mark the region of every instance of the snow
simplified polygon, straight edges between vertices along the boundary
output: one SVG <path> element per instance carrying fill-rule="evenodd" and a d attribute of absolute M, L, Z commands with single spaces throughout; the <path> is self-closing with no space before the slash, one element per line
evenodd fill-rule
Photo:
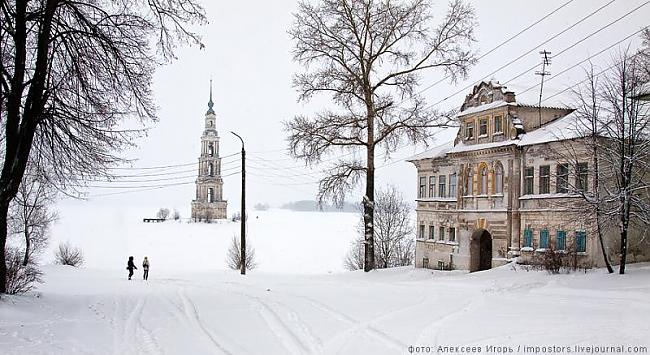
<path fill-rule="evenodd" d="M 511 106 L 515 106 L 518 104 L 514 102 L 509 103 L 502 100 L 498 100 L 487 104 L 483 104 L 478 106 L 470 107 L 462 111 L 458 115 L 458 117 L 466 116 L 469 115 L 487 110 L 494 109 L 501 107 L 510 105 Z"/>
<path fill-rule="evenodd" d="M 517 140 L 504 140 L 506 141 L 493 142 L 477 144 L 467 145 L 461 141 L 448 152 L 450 153 L 454 153 L 471 151 L 501 147 L 517 144 Z"/>
<path fill-rule="evenodd" d="M 519 146 L 524 146 L 544 143 L 571 139 L 583 136 L 582 129 L 579 128 L 588 126 L 582 120 L 576 111 L 575 111 L 565 116 L 554 121 L 530 132 L 528 132 L 520 136 Z"/>
<path fill-rule="evenodd" d="M 423 159 L 432 159 L 444 157 L 453 147 L 454 139 L 456 137 L 450 137 L 450 140 L 437 146 L 405 159 L 407 161 L 415 161 Z"/>
<path fill-rule="evenodd" d="M 143 224 L 144 211 L 122 205 L 114 210 L 89 210 L 81 204 L 64 212 L 53 243 L 66 239 L 83 247 L 88 264 L 83 268 L 44 265 L 45 281 L 37 290 L 23 295 L 5 296 L 0 300 L 0 347 L 2 354 L 409 354 L 409 347 L 479 346 L 485 354 L 489 346 L 517 347 L 522 346 L 650 346 L 650 302 L 650 264 L 629 265 L 627 275 L 609 275 L 602 269 L 559 275 L 526 270 L 512 264 L 486 271 L 469 274 L 463 271 L 443 272 L 406 267 L 369 272 L 341 272 L 342 259 L 355 235 L 360 215 L 353 213 L 292 212 L 283 210 L 251 211 L 249 223 L 250 242 L 255 248 L 261 266 L 244 276 L 223 266 L 227 246 L 239 224 L 231 222 L 210 225 L 171 221 L 155 224 Z M 126 280 L 126 256 L 134 254 L 139 265 L 145 253 L 152 261 L 149 281 L 141 281 L 141 270 L 136 271 L 135 280 Z"/>

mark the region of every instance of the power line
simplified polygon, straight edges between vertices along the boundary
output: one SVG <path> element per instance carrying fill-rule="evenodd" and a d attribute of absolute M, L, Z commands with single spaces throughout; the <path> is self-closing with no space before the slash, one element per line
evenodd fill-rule
<path fill-rule="evenodd" d="M 188 163 L 168 165 L 157 166 L 143 167 L 116 167 L 110 169 L 112 170 L 162 170 L 171 168 L 188 166 L 198 164 L 198 162 L 191 162 L 193 163 Z M 238 152 L 224 156 L 218 157 L 216 158 L 224 159 L 236 156 L 242 153 Z M 227 163 L 231 163 L 233 161 L 229 161 L 221 164 L 223 165 Z M 237 160 L 232 160 L 235 161 Z"/>
<path fill-rule="evenodd" d="M 478 60 L 480 60 L 492 53 L 503 46 L 546 19 L 554 14 L 575 0 L 569 0 L 541 18 L 526 27 L 520 31 L 516 34 L 510 37 L 479 57 Z M 445 75 L 444 77 L 430 85 L 416 93 L 419 95 L 444 81 L 449 78 L 449 75 Z M 398 105 L 403 103 L 413 98 L 409 97 L 409 98 L 402 100 Z M 613 1 L 607 4 L 607 5 L 611 4 Z"/>
<path fill-rule="evenodd" d="M 501 66 L 495 70 L 488 74 L 482 77 L 481 81 L 488 77 L 489 77 L 516 62 L 525 56 L 534 51 L 538 48 L 546 44 L 556 38 L 565 33 L 579 24 L 583 22 L 614 2 L 616 0 L 611 0 L 611 1 L 597 9 L 573 24 L 561 31 L 529 50 L 519 56 L 513 60 Z M 432 104 L 426 107 L 431 108 L 461 93 L 463 93 L 467 90 L 473 87 L 475 84 L 473 81 L 472 83 L 464 87 L 450 95 Z M 644 6 L 649 2 L 647 2 L 642 5 L 636 9 L 631 12 L 638 10 L 642 6 Z M 529 71 L 535 69 L 533 68 L 526 71 Z"/>

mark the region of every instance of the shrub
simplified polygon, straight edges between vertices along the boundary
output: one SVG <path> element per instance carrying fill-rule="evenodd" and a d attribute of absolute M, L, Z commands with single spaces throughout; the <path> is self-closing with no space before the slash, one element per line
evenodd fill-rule
<path fill-rule="evenodd" d="M 7 268 L 6 289 L 7 294 L 16 294 L 28 292 L 35 287 L 35 283 L 42 283 L 42 273 L 38 267 L 33 261 L 26 266 L 23 266 L 23 256 L 21 251 L 17 248 L 11 247 L 7 247 L 5 251 L 6 264 Z"/>
<path fill-rule="evenodd" d="M 166 220 L 168 217 L 170 212 L 169 209 L 165 208 L 162 208 L 158 210 L 157 214 L 157 218 Z"/>
<path fill-rule="evenodd" d="M 172 216 L 173 219 L 179 221 L 181 217 L 179 211 L 175 209 L 174 210 Z"/>
<path fill-rule="evenodd" d="M 57 264 L 66 265 L 77 267 L 81 266 L 84 262 L 84 258 L 83 253 L 81 249 L 73 246 L 68 242 L 60 243 L 58 249 L 55 253 L 55 261 Z"/>
<path fill-rule="evenodd" d="M 238 270 L 241 269 L 241 246 L 238 236 L 233 236 L 231 244 L 228 250 L 226 262 L 228 267 L 234 270 Z M 249 270 L 256 268 L 257 264 L 255 257 L 255 251 L 248 242 L 246 245 L 246 269 Z"/>

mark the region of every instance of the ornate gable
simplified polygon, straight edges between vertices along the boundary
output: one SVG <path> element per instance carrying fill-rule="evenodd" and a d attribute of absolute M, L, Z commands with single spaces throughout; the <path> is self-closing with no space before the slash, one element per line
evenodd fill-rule
<path fill-rule="evenodd" d="M 500 84 L 496 81 L 483 81 L 475 86 L 470 94 L 467 95 L 464 102 L 461 107 L 461 112 L 472 107 L 477 107 L 484 104 L 488 104 L 497 101 L 514 102 L 514 92 L 506 91 L 507 87 Z"/>

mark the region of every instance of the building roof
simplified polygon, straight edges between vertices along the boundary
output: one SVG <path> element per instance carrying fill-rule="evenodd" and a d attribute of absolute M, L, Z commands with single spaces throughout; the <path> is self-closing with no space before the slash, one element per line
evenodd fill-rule
<path fill-rule="evenodd" d="M 557 119 L 535 130 L 520 135 L 518 145 L 521 146 L 525 146 L 550 142 L 572 139 L 586 136 L 586 128 L 590 124 L 575 111 L 563 117 Z"/>
<path fill-rule="evenodd" d="M 445 156 L 449 150 L 453 148 L 454 138 L 446 142 L 427 150 L 420 153 L 407 158 L 405 160 L 410 162 L 425 159 L 431 159 L 440 158 Z"/>
<path fill-rule="evenodd" d="M 640 87 L 637 94 L 632 97 L 641 100 L 650 101 L 650 82 L 649 82 L 640 86 Z"/>

